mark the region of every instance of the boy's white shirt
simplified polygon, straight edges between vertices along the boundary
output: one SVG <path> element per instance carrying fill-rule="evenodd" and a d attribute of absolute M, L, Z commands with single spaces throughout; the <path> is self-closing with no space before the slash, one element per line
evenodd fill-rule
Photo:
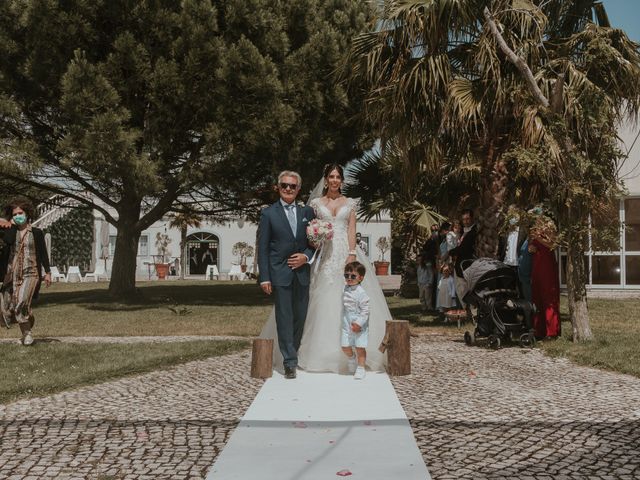
<path fill-rule="evenodd" d="M 368 322 L 369 316 L 369 297 L 363 287 L 359 284 L 355 286 L 351 286 L 345 285 L 343 296 L 343 317 L 348 314 L 351 321 L 355 321 L 361 328 Z"/>

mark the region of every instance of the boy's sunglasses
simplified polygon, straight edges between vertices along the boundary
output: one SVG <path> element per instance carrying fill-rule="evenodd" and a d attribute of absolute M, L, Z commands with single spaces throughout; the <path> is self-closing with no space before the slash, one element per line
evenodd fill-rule
<path fill-rule="evenodd" d="M 296 190 L 298 186 L 297 184 L 296 184 L 281 182 L 279 185 L 282 190 L 290 189 L 291 190 Z"/>
<path fill-rule="evenodd" d="M 345 273 L 344 276 L 345 279 L 349 280 L 353 280 L 357 279 L 358 275 L 354 274 Z"/>

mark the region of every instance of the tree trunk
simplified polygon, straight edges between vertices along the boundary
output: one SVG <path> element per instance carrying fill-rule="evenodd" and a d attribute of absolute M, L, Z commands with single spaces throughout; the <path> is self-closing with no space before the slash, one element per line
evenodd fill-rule
<path fill-rule="evenodd" d="M 572 338 L 574 342 L 578 342 L 592 339 L 593 335 L 589 323 L 589 315 L 587 301 L 586 282 L 587 284 L 587 273 L 584 267 L 584 249 L 582 248 L 580 239 L 572 238 L 568 238 L 567 255 L 567 270 L 566 274 L 569 312 L 572 324 Z"/>
<path fill-rule="evenodd" d="M 480 209 L 478 213 L 478 235 L 476 245 L 476 253 L 478 257 L 484 257 L 497 258 L 502 214 L 507 193 L 508 173 L 505 163 L 497 153 L 492 142 L 489 146 L 486 155 L 486 163 L 487 167 L 483 176 Z"/>
<path fill-rule="evenodd" d="M 379 349 L 383 354 L 386 350 L 388 357 L 388 374 L 394 376 L 411 375 L 411 358 L 409 322 L 405 320 L 386 320 L 386 332 Z"/>
<path fill-rule="evenodd" d="M 109 293 L 115 297 L 130 297 L 135 295 L 135 284 L 137 255 L 140 232 L 135 226 L 135 222 L 120 221 L 117 225 L 118 230 L 114 255 L 111 278 L 109 286 Z"/>
<path fill-rule="evenodd" d="M 251 368 L 250 375 L 253 378 L 269 378 L 272 376 L 274 339 L 254 339 L 252 346 Z"/>
<path fill-rule="evenodd" d="M 420 247 L 417 243 L 417 239 L 414 233 L 414 227 L 409 223 L 407 218 L 400 211 L 394 215 L 395 229 L 393 237 L 397 243 L 398 250 L 402 253 L 401 258 L 401 272 L 400 295 L 406 298 L 418 298 L 417 276 L 416 269 L 412 267 L 412 262 L 415 262 Z"/>
<path fill-rule="evenodd" d="M 181 229 L 180 255 L 180 279 L 184 281 L 186 274 L 186 260 L 187 256 L 186 252 L 187 238 L 187 226 L 183 226 Z"/>
<path fill-rule="evenodd" d="M 254 248 L 253 267 L 253 271 L 252 269 L 253 274 L 257 276 L 258 274 L 258 257 L 259 251 L 258 253 L 259 233 L 259 229 L 256 229 L 256 234 Z"/>

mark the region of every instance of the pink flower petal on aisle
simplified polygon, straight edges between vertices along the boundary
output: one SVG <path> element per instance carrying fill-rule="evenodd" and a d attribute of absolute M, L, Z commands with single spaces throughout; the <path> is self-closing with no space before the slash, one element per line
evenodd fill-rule
<path fill-rule="evenodd" d="M 373 422 L 369 420 L 365 421 L 364 420 L 364 425 L 365 425 L 369 426 L 373 424 Z"/>
<path fill-rule="evenodd" d="M 352 472 L 347 469 L 345 469 L 336 473 L 337 476 L 343 476 L 341 477 L 350 476 L 352 475 Z"/>
<path fill-rule="evenodd" d="M 296 428 L 307 428 L 307 424 L 304 422 L 293 422 L 293 426 Z"/>

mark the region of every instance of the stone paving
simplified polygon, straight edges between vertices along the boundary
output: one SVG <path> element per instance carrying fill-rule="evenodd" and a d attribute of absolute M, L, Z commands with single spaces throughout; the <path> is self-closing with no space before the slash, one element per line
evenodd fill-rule
<path fill-rule="evenodd" d="M 434 479 L 613 479 L 620 480 L 640 478 L 640 379 L 629 376 L 576 366 L 565 359 L 553 359 L 545 356 L 538 350 L 507 348 L 495 351 L 480 347 L 468 347 L 459 339 L 418 337 L 412 343 L 412 376 L 392 377 L 392 382 L 411 423 L 424 459 Z"/>
<path fill-rule="evenodd" d="M 412 375 L 393 378 L 393 384 L 410 421 L 426 463 L 434 479 L 629 479 L 640 478 L 640 379 L 573 365 L 566 360 L 546 358 L 540 351 L 509 348 L 493 351 L 478 347 L 468 348 L 457 338 L 422 336 L 413 339 Z M 203 479 L 263 382 L 249 378 L 250 352 L 244 351 L 232 355 L 193 362 L 166 370 L 69 391 L 44 398 L 20 401 L 0 407 L 0 479 Z"/>
<path fill-rule="evenodd" d="M 261 387 L 262 381 L 249 378 L 250 352 L 245 350 L 231 355 L 193 362 L 166 370 L 69 391 L 47 397 L 20 401 L 0 407 L 0 479 L 34 479 L 42 478 L 65 479 L 202 479 L 227 441 L 231 433 Z"/>

